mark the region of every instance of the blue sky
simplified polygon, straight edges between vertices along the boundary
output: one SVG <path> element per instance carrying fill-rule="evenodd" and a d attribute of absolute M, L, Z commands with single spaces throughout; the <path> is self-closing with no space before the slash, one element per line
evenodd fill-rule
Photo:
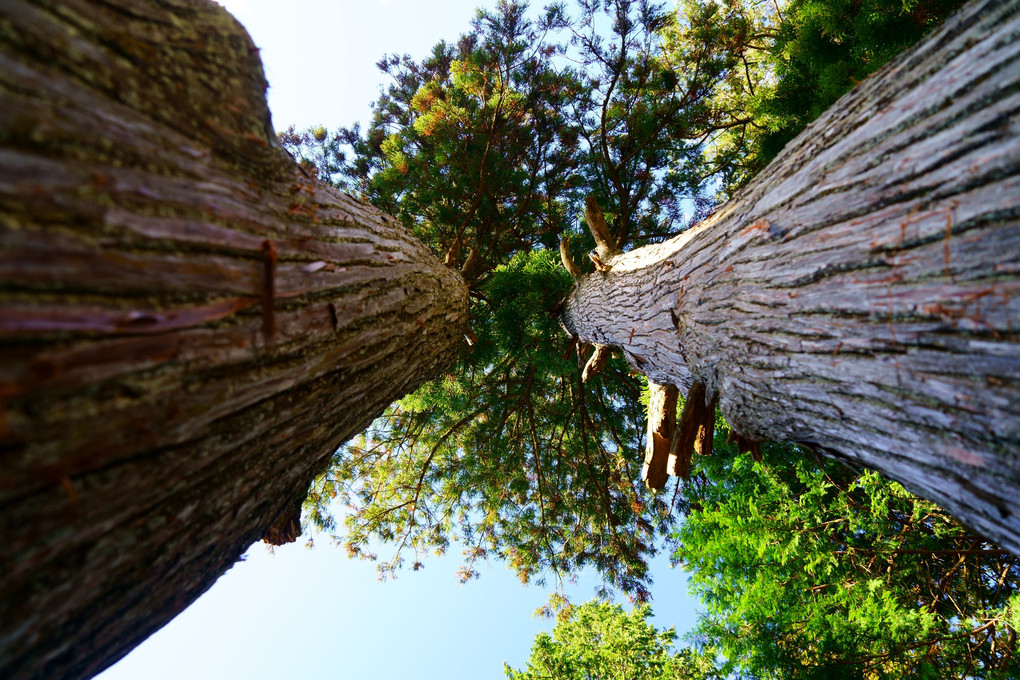
<path fill-rule="evenodd" d="M 503 677 L 502 662 L 523 667 L 536 632 L 551 629 L 551 622 L 533 619 L 532 612 L 545 603 L 548 593 L 536 587 L 524 588 L 502 563 L 491 563 L 478 580 L 459 586 L 456 576 L 460 551 L 428 561 L 423 571 L 401 573 L 395 581 L 378 582 L 373 564 L 348 560 L 343 551 L 322 541 L 311 551 L 300 541 L 271 553 L 260 542 L 191 607 L 100 677 L 104 680 L 217 679 L 352 678 L 472 680 Z M 366 120 L 382 81 L 374 63 L 385 53 L 407 53 L 421 59 L 439 39 L 455 40 L 467 27 L 480 0 L 425 2 L 421 0 L 290 0 L 228 0 L 222 3 L 246 26 L 260 48 L 270 85 L 269 102 L 276 129 L 324 124 L 330 128 Z M 675 626 L 681 634 L 693 625 L 695 602 L 686 597 L 685 576 L 662 557 L 654 563 L 653 607 L 659 627 Z M 584 578 L 569 593 L 575 602 L 592 597 L 594 581 Z"/>

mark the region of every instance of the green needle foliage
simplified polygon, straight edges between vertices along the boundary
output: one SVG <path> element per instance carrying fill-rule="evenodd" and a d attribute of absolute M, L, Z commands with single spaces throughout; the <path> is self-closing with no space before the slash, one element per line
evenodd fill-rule
<path fill-rule="evenodd" d="M 694 634 L 702 644 L 720 651 L 729 661 L 728 671 L 755 678 L 1016 678 L 1020 672 L 1020 661 L 1015 654 L 1020 561 L 967 529 L 939 508 L 872 472 L 857 473 L 833 461 L 815 461 L 784 446 L 765 446 L 762 464 L 717 447 L 718 456 L 697 461 L 700 475 L 683 491 L 692 510 L 679 530 L 678 560 L 691 572 L 691 589 L 700 596 L 707 611 Z"/>
<path fill-rule="evenodd" d="M 567 607 L 551 634 L 541 633 L 536 637 L 526 669 L 519 671 L 504 665 L 508 680 L 659 680 L 699 680 L 719 676 L 715 671 L 712 654 L 685 649 L 674 651 L 675 633 L 673 629 L 658 631 L 647 619 L 652 613 L 647 605 L 637 605 L 628 615 L 620 606 L 594 601 L 575 607 Z"/>
<path fill-rule="evenodd" d="M 662 5 L 646 2 L 577 0 L 578 18 L 568 26 L 570 38 L 568 54 L 579 66 L 571 71 L 578 82 L 586 83 L 571 103 L 569 116 L 582 139 L 582 162 L 577 171 L 587 194 L 593 195 L 612 221 L 613 234 L 621 248 L 667 237 L 705 216 L 713 205 L 703 192 L 704 179 L 699 164 L 705 137 L 716 128 L 716 118 L 706 96 L 725 75 L 729 58 L 714 41 L 714 36 L 700 35 L 688 42 L 685 61 L 670 60 L 663 48 L 663 29 L 676 22 L 676 16 Z"/>
<path fill-rule="evenodd" d="M 525 582 L 551 571 L 558 580 L 593 565 L 613 587 L 646 598 L 647 556 L 653 549 L 654 534 L 664 534 L 669 527 L 669 507 L 637 482 L 640 462 L 628 444 L 640 438 L 645 416 L 637 398 L 639 383 L 620 362 L 613 362 L 594 387 L 580 383 L 576 354 L 551 354 L 550 347 L 566 348 L 555 317 L 546 312 L 568 292 L 572 282 L 550 250 L 519 254 L 489 276 L 474 307 L 477 343 L 454 370 L 393 406 L 360 440 L 338 452 L 330 469 L 313 485 L 308 506 L 312 522 L 335 530 L 329 504 L 336 497 L 346 509 L 342 540 L 352 554 L 375 557 L 370 547 L 375 538 L 393 545 L 394 556 L 380 562 L 383 573 L 390 573 L 411 554 L 417 569 L 429 552 L 443 552 L 453 539 L 468 547 L 462 579 L 475 577 L 473 561 L 491 556 L 505 560 Z"/>
<path fill-rule="evenodd" d="M 284 141 L 298 157 L 318 170 L 320 177 L 359 195 L 398 218 L 450 265 L 461 269 L 471 285 L 518 251 L 540 247 L 558 247 L 559 235 L 567 226 L 567 195 L 577 161 L 578 132 L 564 114 L 581 85 L 567 72 L 557 72 L 549 60 L 560 48 L 546 39 L 565 20 L 555 7 L 533 22 L 526 17 L 527 5 L 503 2 L 492 12 L 479 10 L 472 29 L 455 44 L 438 43 L 427 58 L 418 63 L 408 56 L 386 56 L 377 65 L 392 82 L 374 106 L 373 120 L 363 135 L 359 126 L 329 134 L 324 146 L 321 129 L 284 133 Z"/>
<path fill-rule="evenodd" d="M 718 172 L 724 195 L 730 195 L 776 157 L 782 148 L 841 96 L 943 22 L 952 13 L 963 5 L 963 0 L 747 0 L 682 0 L 682 20 L 668 31 L 669 51 L 679 60 L 687 59 L 688 44 L 706 34 L 718 36 L 719 44 L 733 66 L 713 93 L 712 105 L 717 112 L 719 128 L 708 155 L 708 172 Z"/>

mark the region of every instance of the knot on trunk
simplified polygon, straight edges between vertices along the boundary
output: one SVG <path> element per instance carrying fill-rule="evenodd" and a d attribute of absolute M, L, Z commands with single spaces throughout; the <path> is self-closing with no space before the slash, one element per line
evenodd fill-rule
<path fill-rule="evenodd" d="M 601 345 L 595 345 L 595 349 L 584 368 L 582 375 L 582 382 L 586 382 L 595 375 L 601 372 L 605 367 L 611 355 L 612 350 L 609 346 Z"/>
<path fill-rule="evenodd" d="M 301 501 L 291 504 L 284 509 L 262 536 L 261 540 L 269 545 L 280 546 L 290 543 L 295 542 L 302 532 L 301 527 Z"/>

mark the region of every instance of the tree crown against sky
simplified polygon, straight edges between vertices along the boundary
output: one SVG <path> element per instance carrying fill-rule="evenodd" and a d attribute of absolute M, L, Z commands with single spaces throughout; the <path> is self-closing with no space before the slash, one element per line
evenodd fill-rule
<path fill-rule="evenodd" d="M 651 613 L 647 605 L 636 605 L 629 614 L 618 605 L 594 601 L 566 608 L 559 617 L 552 634 L 542 633 L 537 636 L 525 669 L 518 670 L 505 666 L 507 680 L 614 680 L 621 677 L 636 680 L 701 680 L 717 676 L 712 651 L 696 652 L 690 648 L 674 649 L 676 634 L 673 629 L 659 630 L 647 620 Z"/>
<path fill-rule="evenodd" d="M 712 92 L 710 105 L 718 117 L 719 128 L 706 150 L 707 173 L 714 173 L 722 197 L 727 197 L 761 171 L 796 135 L 848 91 L 942 23 L 953 12 L 963 6 L 961 0 L 791 0 L 785 3 L 774 0 L 681 0 L 682 14 L 689 18 L 665 29 L 667 52 L 683 54 L 685 44 L 698 35 L 724 36 L 717 44 L 733 67 Z"/>
<path fill-rule="evenodd" d="M 643 442 L 641 384 L 618 359 L 596 380 L 581 385 L 576 365 L 584 356 L 559 329 L 556 310 L 572 284 L 552 250 L 564 234 L 574 235 L 576 259 L 594 244 L 578 225 L 585 197 L 595 195 L 613 227 L 618 248 L 642 243 L 686 225 L 682 196 L 690 212 L 702 204 L 699 179 L 683 172 L 666 172 L 672 160 L 696 161 L 706 118 L 699 105 L 719 67 L 695 69 L 681 78 L 653 57 L 660 27 L 671 15 L 648 3 L 583 4 L 572 22 L 560 6 L 530 21 L 523 5 L 505 2 L 475 18 L 475 32 L 450 45 L 441 42 L 422 63 L 390 56 L 379 65 L 394 81 L 378 102 L 370 128 L 285 134 L 284 140 L 325 172 L 401 218 L 453 266 L 459 267 L 472 288 L 475 343 L 443 381 L 396 405 L 360 443 L 343 451 L 313 494 L 312 520 L 332 529 L 325 503 L 338 493 L 353 510 L 346 516 L 346 543 L 353 552 L 365 555 L 370 537 L 377 536 L 414 550 L 416 564 L 429 550 L 444 549 L 454 535 L 470 547 L 468 561 L 493 554 L 508 560 L 525 581 L 549 569 L 558 579 L 591 564 L 615 587 L 646 598 L 647 559 L 670 523 L 669 499 L 647 493 L 636 479 L 641 464 L 629 454 Z M 609 37 L 590 27 L 610 23 Z"/>
<path fill-rule="evenodd" d="M 284 133 L 284 143 L 326 177 L 398 216 L 470 282 L 474 338 L 453 371 L 394 406 L 358 441 L 338 451 L 332 466 L 314 485 L 306 508 L 311 522 L 334 533 L 353 554 L 375 557 L 379 538 L 394 555 L 381 561 L 384 572 L 460 541 L 468 547 L 463 577 L 474 576 L 473 560 L 494 555 L 506 560 L 525 581 L 550 572 L 558 579 L 593 565 L 612 586 L 643 599 L 648 595 L 646 558 L 668 543 L 676 518 L 686 510 L 682 494 L 651 494 L 638 483 L 644 428 L 640 380 L 617 358 L 597 378 L 582 384 L 578 371 L 586 356 L 558 328 L 559 302 L 572 283 L 550 251 L 562 235 L 572 236 L 575 261 L 595 244 L 580 226 L 584 197 L 592 196 L 603 208 L 618 247 L 625 249 L 664 237 L 706 212 L 712 187 L 735 187 L 770 158 L 765 137 L 795 134 L 811 119 L 787 91 L 818 94 L 817 112 L 910 41 L 886 29 L 902 20 L 918 25 L 911 42 L 948 11 L 948 5 L 889 2 L 849 6 L 749 1 L 690 2 L 675 13 L 646 2 L 581 2 L 570 10 L 557 5 L 533 20 L 522 4 L 501 2 L 493 11 L 480 11 L 470 33 L 454 44 L 438 43 L 429 58 L 385 57 L 378 65 L 392 82 L 376 103 L 369 127 Z M 867 46 L 853 52 L 863 65 L 834 75 L 820 65 L 838 62 L 847 44 Z M 342 532 L 331 512 L 336 499 L 345 507 Z"/>

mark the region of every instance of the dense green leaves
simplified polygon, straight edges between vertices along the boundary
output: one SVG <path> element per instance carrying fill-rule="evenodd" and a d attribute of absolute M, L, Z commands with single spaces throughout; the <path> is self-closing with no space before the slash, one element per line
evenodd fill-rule
<path fill-rule="evenodd" d="M 676 635 L 673 629 L 659 631 L 647 620 L 651 613 L 647 606 L 638 605 L 628 614 L 620 606 L 599 602 L 589 602 L 577 607 L 568 607 L 551 634 L 543 633 L 538 635 L 533 645 L 526 669 L 519 671 L 505 666 L 507 680 L 698 680 L 716 676 L 711 652 L 698 653 L 690 649 L 675 651 L 673 647 Z"/>
<path fill-rule="evenodd" d="M 970 532 L 940 509 L 873 472 L 856 473 L 832 461 L 817 461 L 780 446 L 765 446 L 763 463 L 729 453 L 698 461 L 701 474 L 684 492 L 693 508 L 680 529 L 678 558 L 692 574 L 691 589 L 701 597 L 707 611 L 696 632 L 702 643 L 721 650 L 734 668 L 756 678 L 867 678 L 1016 677 L 1020 663 L 1015 657 L 1017 586 L 1020 579 L 1020 560 Z"/>

